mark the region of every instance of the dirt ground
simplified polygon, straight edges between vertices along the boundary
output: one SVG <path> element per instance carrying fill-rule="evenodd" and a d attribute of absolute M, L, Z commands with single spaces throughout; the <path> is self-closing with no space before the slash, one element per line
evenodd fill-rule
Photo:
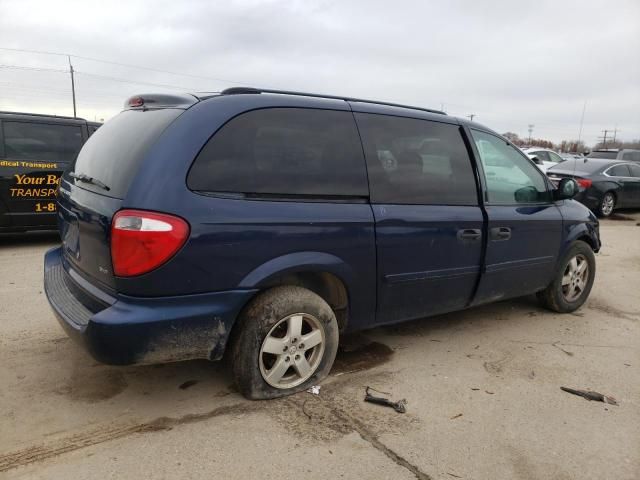
<path fill-rule="evenodd" d="M 323 385 L 319 396 L 304 393 L 276 401 L 248 402 L 236 392 L 226 366 L 198 361 L 146 367 L 108 367 L 96 363 L 66 337 L 50 312 L 42 287 L 42 255 L 58 241 L 52 234 L 0 238 L 0 478 L 82 479 L 131 478 L 237 479 L 255 478 L 374 479 L 640 479 L 640 214 L 632 211 L 602 222 L 601 231 L 604 245 L 597 259 L 597 280 L 587 305 L 573 315 L 556 315 L 542 309 L 529 297 L 366 332 L 345 340 L 331 376 Z M 362 402 L 367 385 L 407 400 L 407 414 Z M 616 397 L 620 406 L 588 401 L 560 390 L 561 386 L 595 390 Z"/>

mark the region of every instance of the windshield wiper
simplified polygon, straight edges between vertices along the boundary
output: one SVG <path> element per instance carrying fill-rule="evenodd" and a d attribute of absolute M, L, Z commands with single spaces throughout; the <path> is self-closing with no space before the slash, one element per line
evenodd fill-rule
<path fill-rule="evenodd" d="M 107 191 L 111 190 L 108 186 L 99 180 L 82 173 L 79 174 L 74 172 L 69 172 L 69 176 L 77 180 L 97 186 Z"/>

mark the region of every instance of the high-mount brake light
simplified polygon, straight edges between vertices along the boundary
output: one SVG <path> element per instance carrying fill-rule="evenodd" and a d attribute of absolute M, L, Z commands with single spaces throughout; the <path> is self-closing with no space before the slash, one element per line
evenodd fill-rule
<path fill-rule="evenodd" d="M 188 223 L 180 217 L 161 213 L 138 210 L 122 210 L 116 213 L 112 221 L 111 232 L 111 253 L 114 275 L 124 277 L 129 277 L 143 274 L 152 271 L 167 262 L 184 244 L 189 236 L 190 228 Z"/>
<path fill-rule="evenodd" d="M 128 101 L 129 108 L 130 107 L 140 107 L 144 105 L 144 100 L 143 98 L 139 96 L 134 96 L 136 97 L 131 97 Z"/>

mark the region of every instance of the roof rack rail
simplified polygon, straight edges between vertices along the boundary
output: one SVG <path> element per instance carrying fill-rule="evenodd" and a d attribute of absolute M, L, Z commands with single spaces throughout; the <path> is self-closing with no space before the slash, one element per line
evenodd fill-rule
<path fill-rule="evenodd" d="M 372 104 L 396 107 L 418 110 L 436 114 L 447 115 L 446 112 L 438 110 L 419 107 L 401 104 L 386 102 L 349 97 L 311 93 L 293 91 L 266 89 L 247 87 L 232 87 L 222 91 L 220 95 L 247 94 L 255 94 L 266 93 L 301 96 L 316 98 L 320 98 L 341 100 L 351 102 L 369 103 Z"/>
<path fill-rule="evenodd" d="M 86 121 L 84 118 L 78 117 L 63 116 L 59 115 L 48 114 L 34 113 L 25 112 L 5 111 L 0 111 L 0 114 L 26 115 L 32 116 L 43 117 L 50 117 L 64 119 L 78 120 L 82 121 Z"/>

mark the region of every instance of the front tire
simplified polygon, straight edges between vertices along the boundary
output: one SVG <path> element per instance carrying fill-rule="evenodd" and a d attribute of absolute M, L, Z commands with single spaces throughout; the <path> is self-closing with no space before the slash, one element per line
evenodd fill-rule
<path fill-rule="evenodd" d="M 574 242 L 559 262 L 559 267 L 551 284 L 544 290 L 538 293 L 538 298 L 546 308 L 559 313 L 570 313 L 581 307 L 589 296 L 595 277 L 596 265 L 594 252 L 588 244 L 579 240 Z"/>
<path fill-rule="evenodd" d="M 338 350 L 339 331 L 336 317 L 330 306 L 318 295 L 304 288 L 295 286 L 283 286 L 270 289 L 258 295 L 243 312 L 235 328 L 239 329 L 231 346 L 233 370 L 237 386 L 243 395 L 250 399 L 267 399 L 280 397 L 305 390 L 323 380 L 329 373 Z"/>
<path fill-rule="evenodd" d="M 615 208 L 616 204 L 616 198 L 613 192 L 606 192 L 603 196 L 597 210 L 598 215 L 605 218 L 611 216 Z"/>

